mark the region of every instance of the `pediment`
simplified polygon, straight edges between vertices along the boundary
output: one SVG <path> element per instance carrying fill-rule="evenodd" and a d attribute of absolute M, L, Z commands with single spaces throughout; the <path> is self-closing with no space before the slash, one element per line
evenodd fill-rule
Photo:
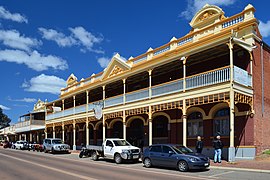
<path fill-rule="evenodd" d="M 131 68 L 129 64 L 128 65 L 122 57 L 118 54 L 116 54 L 111 60 L 108 66 L 104 71 L 103 76 L 102 74 L 102 79 L 104 79 L 112 77 L 120 74 L 124 72 L 125 71 L 129 70 Z"/>
<path fill-rule="evenodd" d="M 206 4 L 202 9 L 197 12 L 193 18 L 190 23 L 190 25 L 195 31 L 212 24 L 217 22 L 225 18 L 223 10 L 217 6 L 213 5 Z"/>
<path fill-rule="evenodd" d="M 77 83 L 77 77 L 72 73 L 68 78 L 66 82 L 68 87 L 69 86 L 70 86 L 74 84 L 75 83 Z"/>

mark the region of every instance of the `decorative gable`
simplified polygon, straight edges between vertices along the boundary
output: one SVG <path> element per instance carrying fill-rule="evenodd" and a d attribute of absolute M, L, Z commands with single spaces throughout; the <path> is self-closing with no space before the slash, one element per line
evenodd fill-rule
<path fill-rule="evenodd" d="M 75 83 L 77 83 L 77 77 L 72 73 L 68 78 L 66 82 L 68 87 L 69 86 L 70 86 L 74 84 Z"/>
<path fill-rule="evenodd" d="M 113 69 L 109 75 L 108 77 L 112 77 L 116 75 L 121 74 L 123 71 L 124 73 L 124 70 L 118 66 L 116 64 Z"/>
<path fill-rule="evenodd" d="M 118 54 L 114 55 L 109 64 L 107 68 L 105 69 L 103 74 L 101 78 L 102 79 L 113 77 L 122 73 L 125 71 L 129 70 L 131 67 L 130 65 L 126 63 L 124 59 L 117 53 Z"/>
<path fill-rule="evenodd" d="M 214 5 L 212 5 L 206 4 L 202 9 L 197 12 L 190 23 L 190 26 L 194 29 L 192 30 L 197 31 L 205 27 L 215 23 L 225 18 L 224 13 L 222 9 Z"/>
<path fill-rule="evenodd" d="M 38 100 L 37 102 L 34 106 L 33 111 L 36 112 L 40 111 L 44 111 L 45 107 L 45 102 L 44 102 L 39 99 Z"/>

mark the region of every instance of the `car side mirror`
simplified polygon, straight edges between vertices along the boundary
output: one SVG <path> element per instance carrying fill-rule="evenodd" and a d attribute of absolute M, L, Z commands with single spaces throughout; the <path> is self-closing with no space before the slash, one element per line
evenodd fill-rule
<path fill-rule="evenodd" d="M 170 156 L 171 154 L 175 154 L 174 153 L 173 151 L 169 151 Z"/>

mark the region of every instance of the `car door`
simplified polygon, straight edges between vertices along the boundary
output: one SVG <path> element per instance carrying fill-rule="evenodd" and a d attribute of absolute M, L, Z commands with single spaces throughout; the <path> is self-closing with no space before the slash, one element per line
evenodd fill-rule
<path fill-rule="evenodd" d="M 149 150 L 149 156 L 151 160 L 153 165 L 160 166 L 162 162 L 161 161 L 161 157 L 162 149 L 161 145 L 154 145 L 150 147 Z"/>
<path fill-rule="evenodd" d="M 104 155 L 109 158 L 113 158 L 114 154 L 114 145 L 112 141 L 110 140 L 106 140 L 104 148 Z"/>
<path fill-rule="evenodd" d="M 50 139 L 48 139 L 46 145 L 47 143 L 47 145 L 46 149 L 49 150 L 53 149 L 52 148 L 52 144 Z"/>
<path fill-rule="evenodd" d="M 175 167 L 177 163 L 177 156 L 175 152 L 174 152 L 170 146 L 164 145 L 162 146 L 161 161 L 162 166 L 169 167 Z"/>

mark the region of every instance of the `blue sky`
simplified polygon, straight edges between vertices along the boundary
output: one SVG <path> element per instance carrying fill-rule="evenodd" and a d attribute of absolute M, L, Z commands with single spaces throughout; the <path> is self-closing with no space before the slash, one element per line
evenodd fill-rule
<path fill-rule="evenodd" d="M 146 51 L 150 47 L 154 48 L 165 44 L 174 36 L 179 39 L 190 31 L 189 23 L 195 12 L 206 3 L 218 5 L 224 10 L 226 16 L 230 16 L 240 12 L 250 3 L 256 8 L 256 18 L 261 21 L 260 29 L 265 41 L 270 45 L 270 21 L 268 1 L 228 0 L 171 0 L 167 1 L 159 0 L 138 0 L 134 1 L 114 0 L 95 0 L 90 1 L 84 0 L 55 1 L 51 0 L 36 1 L 32 0 L 23 1 L 17 0 L 0 0 L 0 65 L 1 87 L 0 106 L 11 119 L 13 123 L 17 122 L 19 116 L 32 110 L 33 106 L 37 99 L 52 101 L 59 96 L 60 88 L 65 86 L 65 81 L 72 72 L 80 79 L 88 77 L 93 73 L 101 72 L 108 63 L 113 54 L 117 52 L 127 59 L 131 56 L 136 56 Z"/>

